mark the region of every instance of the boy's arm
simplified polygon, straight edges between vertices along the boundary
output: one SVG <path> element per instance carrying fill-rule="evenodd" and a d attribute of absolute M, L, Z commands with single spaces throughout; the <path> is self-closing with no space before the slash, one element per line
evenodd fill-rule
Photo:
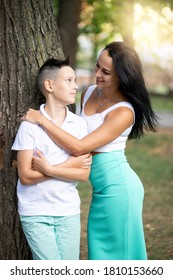
<path fill-rule="evenodd" d="M 50 177 L 51 177 L 63 180 L 76 181 L 88 181 L 89 177 L 90 169 L 92 158 L 90 154 L 83 155 L 76 158 L 76 157 L 71 156 L 64 162 L 60 164 L 52 165 L 51 166 L 47 159 L 43 156 L 41 152 L 37 150 L 37 157 L 33 157 L 32 165 L 33 169 Z"/>
<path fill-rule="evenodd" d="M 45 170 L 43 170 L 43 167 L 33 169 L 32 167 L 33 151 L 31 150 L 21 150 L 17 152 L 17 161 L 18 175 L 22 185 L 31 185 L 42 182 L 49 179 L 52 177 L 59 179 L 73 181 L 87 181 L 89 177 L 90 170 L 90 166 L 88 166 L 87 164 L 87 168 L 82 167 L 85 161 L 86 165 L 90 160 L 85 159 L 84 157 L 83 161 L 78 159 L 75 160 L 75 164 L 71 161 L 68 161 L 68 160 L 61 164 L 51 166 L 45 158 L 43 157 L 45 162 L 44 163 L 42 159 L 42 167 L 47 161 L 47 167 L 44 167 Z M 71 167 L 69 166 L 74 166 L 78 164 L 78 167 Z M 34 158 L 35 161 L 39 159 L 39 156 L 38 158 Z M 43 175 L 43 171 L 45 171 L 44 173 Z"/>
<path fill-rule="evenodd" d="M 37 171 L 32 169 L 32 162 L 33 154 L 33 150 L 19 150 L 21 151 L 17 151 L 17 162 L 18 176 L 22 185 L 32 185 L 50 179 L 49 177 Z"/>
<path fill-rule="evenodd" d="M 90 172 L 90 168 L 85 169 L 81 168 L 73 168 L 65 167 L 53 166 L 49 165 L 51 166 L 47 169 L 46 174 L 48 176 L 63 180 L 70 181 L 81 181 L 85 182 L 88 181 Z"/>

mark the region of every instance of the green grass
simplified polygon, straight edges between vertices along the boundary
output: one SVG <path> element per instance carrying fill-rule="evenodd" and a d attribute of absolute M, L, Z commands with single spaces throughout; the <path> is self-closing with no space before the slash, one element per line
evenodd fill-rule
<path fill-rule="evenodd" d="M 148 254 L 148 259 L 155 260 L 166 260 L 173 259 L 173 180 L 173 129 L 167 130 L 163 129 L 156 133 L 147 133 L 141 140 L 135 141 L 128 141 L 126 154 L 129 162 L 134 170 L 135 170 L 143 182 L 145 190 L 145 194 L 143 216 L 145 235 Z M 89 208 L 91 196 L 91 187 L 90 183 L 81 183 L 78 188 L 81 198 L 81 218 L 82 222 L 81 245 L 81 259 L 87 259 L 87 239 L 86 241 L 87 216 Z"/>
<path fill-rule="evenodd" d="M 164 97 L 156 96 L 152 95 L 151 98 L 152 105 L 154 110 L 160 112 L 158 111 L 162 112 L 160 111 L 168 112 L 172 112 L 173 114 L 173 99 L 172 97 L 168 97 L 162 96 Z"/>

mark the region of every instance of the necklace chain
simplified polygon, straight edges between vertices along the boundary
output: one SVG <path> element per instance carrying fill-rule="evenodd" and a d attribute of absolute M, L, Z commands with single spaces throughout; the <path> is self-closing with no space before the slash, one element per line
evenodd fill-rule
<path fill-rule="evenodd" d="M 113 100 L 112 101 L 112 102 L 108 99 L 110 98 L 104 97 L 103 98 L 103 94 L 102 90 L 97 90 L 97 92 L 96 93 L 100 100 L 102 97 L 103 99 L 104 100 L 100 101 L 99 107 L 103 107 L 105 104 L 105 100 L 107 105 L 107 103 L 112 103 L 114 104 L 123 100 L 116 98 Z"/>
<path fill-rule="evenodd" d="M 104 97 L 102 101 L 100 103 L 99 107 L 103 107 L 104 103 L 104 102 L 106 98 Z"/>

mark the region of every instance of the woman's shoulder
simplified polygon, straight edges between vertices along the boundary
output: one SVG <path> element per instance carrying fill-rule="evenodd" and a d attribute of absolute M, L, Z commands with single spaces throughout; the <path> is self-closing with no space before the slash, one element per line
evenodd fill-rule
<path fill-rule="evenodd" d="M 83 103 L 87 103 L 86 102 L 89 98 L 92 93 L 97 86 L 94 84 L 95 85 L 91 85 L 82 90 L 81 97 L 81 104 Z"/>
<path fill-rule="evenodd" d="M 104 111 L 102 112 L 105 114 L 107 114 L 109 112 L 115 110 L 113 109 L 122 108 L 120 107 L 124 108 L 125 107 L 131 109 L 133 112 L 134 114 L 134 109 L 131 103 L 127 101 L 121 101 L 111 106 Z"/>
<path fill-rule="evenodd" d="M 115 107 L 118 107 L 116 108 L 121 107 L 126 107 L 132 109 L 134 111 L 133 105 L 128 101 L 122 101 L 118 102 L 116 105 L 115 103 Z"/>

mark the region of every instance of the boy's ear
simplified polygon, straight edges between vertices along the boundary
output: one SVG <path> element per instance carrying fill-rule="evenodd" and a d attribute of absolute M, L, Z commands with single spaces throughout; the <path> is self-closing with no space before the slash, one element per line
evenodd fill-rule
<path fill-rule="evenodd" d="M 53 90 L 52 80 L 48 80 L 48 79 L 44 81 L 44 86 L 47 91 L 52 92 Z"/>

